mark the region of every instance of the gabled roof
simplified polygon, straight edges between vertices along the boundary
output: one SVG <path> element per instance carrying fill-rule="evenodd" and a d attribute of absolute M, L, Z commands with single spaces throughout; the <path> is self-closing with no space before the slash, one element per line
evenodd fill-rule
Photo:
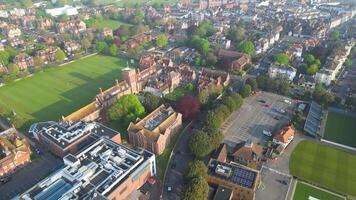
<path fill-rule="evenodd" d="M 291 126 L 287 126 L 283 128 L 274 136 L 274 139 L 279 141 L 283 143 L 289 142 L 288 141 L 288 139 L 292 136 L 294 136 L 295 132 L 293 128 Z"/>
<path fill-rule="evenodd" d="M 240 158 L 242 158 L 246 160 L 251 160 L 253 159 L 253 155 L 257 155 L 258 158 L 262 153 L 263 149 L 262 150 L 262 146 L 253 143 L 249 141 L 246 142 L 242 143 L 236 145 L 235 150 L 234 150 L 232 155 L 235 157 L 236 156 Z"/>

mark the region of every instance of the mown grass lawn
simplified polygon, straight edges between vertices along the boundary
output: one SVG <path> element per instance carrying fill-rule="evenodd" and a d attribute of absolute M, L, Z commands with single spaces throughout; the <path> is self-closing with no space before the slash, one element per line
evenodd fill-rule
<path fill-rule="evenodd" d="M 293 200 L 308 200 L 309 198 L 309 196 L 322 200 L 344 200 L 345 198 L 340 197 L 333 194 L 311 186 L 304 183 L 298 182 L 296 187 L 294 195 Z"/>
<path fill-rule="evenodd" d="M 4 108 L 9 111 L 14 111 L 26 121 L 22 129 L 28 128 L 33 122 L 53 120 L 58 121 L 61 116 L 65 116 L 80 108 L 93 100 L 98 91 L 100 86 L 105 89 L 113 85 L 115 79 L 121 79 L 121 70 L 126 64 L 126 60 L 114 57 L 98 55 L 79 60 L 64 66 L 52 68 L 38 73 L 33 76 L 11 83 L 0 88 L 0 107 Z"/>
<path fill-rule="evenodd" d="M 95 25 L 94 23 L 93 27 L 98 28 L 110 28 L 114 30 L 118 28 L 122 25 L 124 24 L 127 25 L 131 26 L 131 24 L 129 24 L 116 20 L 108 19 L 104 19 L 100 21 L 98 21 Z"/>
<path fill-rule="evenodd" d="M 302 141 L 296 147 L 291 156 L 289 164 L 290 171 L 293 176 L 315 183 L 335 191 L 351 195 L 356 196 L 356 191 L 355 187 L 356 183 L 356 155 L 321 144 L 311 141 Z"/>
<path fill-rule="evenodd" d="M 189 88 L 185 86 L 181 86 L 179 87 L 174 89 L 174 91 L 164 96 L 165 99 L 172 101 L 176 101 L 181 97 L 187 95 L 193 95 L 193 89 L 191 88 Z"/>
<path fill-rule="evenodd" d="M 328 113 L 325 130 L 323 137 L 324 139 L 328 140 L 355 148 L 356 148 L 356 116 L 352 116 L 340 113 L 329 111 Z"/>

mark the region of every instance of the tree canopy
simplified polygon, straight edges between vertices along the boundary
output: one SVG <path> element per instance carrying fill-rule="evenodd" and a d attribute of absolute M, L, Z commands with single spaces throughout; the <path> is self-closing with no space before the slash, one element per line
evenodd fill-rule
<path fill-rule="evenodd" d="M 64 60 L 66 56 L 64 52 L 60 49 L 56 51 L 55 56 L 56 61 L 63 61 Z"/>
<path fill-rule="evenodd" d="M 145 108 L 148 112 L 151 112 L 161 105 L 162 105 L 162 101 L 160 97 L 154 95 L 149 92 L 145 92 L 147 93 L 144 93 L 144 99 L 143 104 Z"/>
<path fill-rule="evenodd" d="M 238 51 L 245 53 L 249 55 L 253 55 L 255 51 L 255 47 L 252 41 L 244 41 L 246 42 L 242 42 L 238 47 Z"/>
<path fill-rule="evenodd" d="M 251 92 L 252 92 L 252 88 L 249 84 L 245 84 L 241 90 L 240 93 L 243 98 L 245 98 L 249 96 L 250 96 Z"/>
<path fill-rule="evenodd" d="M 139 100 L 139 99 L 136 95 L 130 94 L 129 95 L 125 95 L 120 98 L 117 102 L 116 104 L 112 105 L 109 109 L 109 118 L 112 120 L 123 120 L 126 124 L 135 120 L 139 117 L 143 117 L 145 114 L 145 109 Z"/>
<path fill-rule="evenodd" d="M 279 53 L 275 55 L 274 56 L 274 61 L 280 64 L 284 64 L 285 65 L 289 64 L 289 58 L 287 54 L 283 53 Z"/>
<path fill-rule="evenodd" d="M 168 39 L 166 35 L 165 34 L 161 34 L 157 37 L 156 41 L 156 45 L 161 48 L 166 46 L 168 43 Z"/>
<path fill-rule="evenodd" d="M 208 170 L 206 166 L 203 161 L 198 160 L 194 160 L 189 163 L 187 168 L 184 173 L 184 178 L 186 182 L 188 182 L 196 178 L 200 177 L 205 178 L 207 174 L 207 170 Z"/>
<path fill-rule="evenodd" d="M 196 118 L 200 111 L 200 103 L 199 98 L 192 96 L 188 95 L 180 98 L 177 103 L 176 108 L 178 112 L 182 113 L 184 119 L 192 119 Z"/>
<path fill-rule="evenodd" d="M 194 179 L 190 181 L 190 183 L 185 186 L 183 190 L 181 199 L 184 200 L 206 200 L 208 197 L 209 190 L 209 186 L 205 178 L 199 177 L 198 178 L 194 178 Z"/>

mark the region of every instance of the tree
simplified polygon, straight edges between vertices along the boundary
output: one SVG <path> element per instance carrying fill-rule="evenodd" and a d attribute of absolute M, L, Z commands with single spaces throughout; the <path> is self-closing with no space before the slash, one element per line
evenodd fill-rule
<path fill-rule="evenodd" d="M 168 43 L 168 39 L 165 34 L 161 34 L 157 37 L 156 41 L 156 45 L 161 48 L 165 47 Z"/>
<path fill-rule="evenodd" d="M 352 67 L 353 61 L 352 63 L 352 59 L 348 58 L 347 60 L 346 58 L 345 65 L 345 66 L 349 68 L 350 67 Z"/>
<path fill-rule="evenodd" d="M 201 130 L 198 130 L 192 137 L 189 141 L 189 147 L 192 154 L 199 158 L 202 158 L 210 153 L 212 149 L 211 141 L 209 135 L 205 132 Z"/>
<path fill-rule="evenodd" d="M 0 62 L 5 65 L 8 65 L 9 61 L 9 57 L 10 57 L 9 53 L 6 51 L 0 51 Z"/>
<path fill-rule="evenodd" d="M 246 84 L 250 85 L 252 90 L 255 91 L 259 88 L 258 87 L 256 79 L 257 78 L 251 77 L 246 80 Z"/>
<path fill-rule="evenodd" d="M 243 100 L 242 96 L 240 94 L 233 92 L 230 96 L 232 97 L 235 102 L 236 106 L 236 109 L 240 108 L 242 106 Z"/>
<path fill-rule="evenodd" d="M 66 57 L 64 52 L 60 49 L 56 51 L 55 56 L 55 60 L 58 61 L 63 61 L 65 58 Z"/>
<path fill-rule="evenodd" d="M 309 65 L 312 65 L 315 61 L 315 57 L 311 54 L 306 54 L 308 55 L 304 56 L 304 62 Z"/>
<path fill-rule="evenodd" d="M 198 178 L 200 177 L 205 178 L 207 174 L 208 169 L 207 168 L 203 161 L 198 160 L 194 160 L 189 163 L 184 173 L 184 178 L 187 183 L 194 179 L 194 178 Z"/>
<path fill-rule="evenodd" d="M 109 54 L 112 56 L 117 56 L 118 48 L 115 44 L 112 44 L 109 49 Z"/>
<path fill-rule="evenodd" d="M 183 190 L 181 199 L 184 200 L 204 200 L 208 199 L 209 187 L 209 186 L 206 179 L 201 177 L 197 178 L 195 178 L 189 182 L 190 183 L 186 185 Z"/>
<path fill-rule="evenodd" d="M 223 104 L 227 106 L 230 111 L 230 112 L 234 112 L 237 108 L 237 103 L 238 102 L 234 101 L 233 97 L 229 96 L 225 98 L 224 97 Z"/>
<path fill-rule="evenodd" d="M 19 74 L 20 70 L 18 66 L 14 64 L 9 64 L 8 67 L 8 71 L 10 76 L 17 76 L 15 75 Z"/>
<path fill-rule="evenodd" d="M 101 53 L 105 52 L 103 51 L 108 48 L 107 44 L 105 42 L 99 41 L 97 42 L 96 43 L 96 48 L 97 52 Z"/>
<path fill-rule="evenodd" d="M 252 89 L 252 87 L 250 85 L 246 84 L 245 84 L 241 90 L 240 93 L 243 98 L 245 98 L 249 96 L 250 96 Z"/>
<path fill-rule="evenodd" d="M 292 120 L 294 126 L 298 128 L 302 128 L 303 120 L 304 122 L 303 112 L 298 109 L 297 109 L 294 114 Z"/>
<path fill-rule="evenodd" d="M 333 31 L 333 33 L 332 31 L 330 35 L 332 40 L 338 40 L 340 36 L 340 32 L 338 31 Z"/>
<path fill-rule="evenodd" d="M 287 64 L 289 63 L 289 59 L 287 54 L 283 53 L 279 53 L 275 55 L 274 56 L 274 61 L 280 64 L 288 65 Z"/>
<path fill-rule="evenodd" d="M 5 48 L 5 51 L 8 53 L 9 57 L 9 61 L 11 61 L 15 58 L 18 53 L 18 50 L 12 47 L 9 46 Z"/>
<path fill-rule="evenodd" d="M 206 118 L 206 122 L 207 126 L 211 127 L 212 129 L 216 129 L 220 128 L 220 127 L 224 121 L 224 117 L 222 116 L 220 112 L 211 111 L 207 114 Z"/>
<path fill-rule="evenodd" d="M 85 51 L 86 51 L 91 47 L 91 43 L 87 38 L 83 38 L 85 39 L 82 39 L 81 43 Z"/>
<path fill-rule="evenodd" d="M 144 96 L 143 105 L 148 112 L 151 112 L 161 105 L 162 105 L 162 101 L 161 98 L 154 95 L 148 92 L 144 93 Z"/>
<path fill-rule="evenodd" d="M 244 42 L 238 46 L 238 51 L 245 53 L 249 55 L 253 55 L 255 51 L 255 47 L 252 41 L 246 41 Z"/>
<path fill-rule="evenodd" d="M 109 108 L 109 118 L 112 120 L 120 120 L 124 121 L 124 123 L 128 124 L 128 123 L 133 121 L 140 117 L 144 116 L 145 114 L 145 109 L 140 102 L 138 97 L 136 95 L 130 94 L 129 95 L 125 95 L 120 98 L 117 102 Z"/>
<path fill-rule="evenodd" d="M 307 70 L 307 74 L 310 75 L 315 75 L 319 69 L 319 66 L 316 64 L 312 64 Z"/>
<path fill-rule="evenodd" d="M 193 96 L 187 95 L 188 96 L 184 96 L 179 99 L 176 106 L 176 110 L 181 113 L 182 113 L 184 119 L 193 119 L 197 117 L 200 111 L 200 102 L 198 98 Z"/>
<path fill-rule="evenodd" d="M 242 27 L 244 26 L 239 26 L 234 28 L 233 28 L 229 30 L 228 34 L 228 38 L 234 42 L 237 43 L 245 39 L 246 35 L 246 32 L 244 28 Z"/>

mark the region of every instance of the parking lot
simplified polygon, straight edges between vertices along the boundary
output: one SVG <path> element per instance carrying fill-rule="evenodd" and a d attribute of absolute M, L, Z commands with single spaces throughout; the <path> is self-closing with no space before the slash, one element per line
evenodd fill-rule
<path fill-rule="evenodd" d="M 290 189 L 291 180 L 292 180 L 291 176 L 283 174 L 273 170 L 267 168 L 263 168 L 261 174 L 261 183 L 255 194 L 256 200 L 282 200 L 286 199 L 287 193 L 288 193 Z"/>
<path fill-rule="evenodd" d="M 15 173 L 11 175 L 10 181 L 4 184 L 0 185 L 0 200 L 8 200 L 24 192 L 43 179 L 55 170 L 59 169 L 63 164 L 62 160 L 53 156 L 48 152 L 44 152 L 41 157 L 37 158 L 30 163 L 26 165 L 22 168 L 15 171 Z"/>
<path fill-rule="evenodd" d="M 296 105 L 291 99 L 275 94 L 264 92 L 259 92 L 256 94 L 251 96 L 244 100 L 242 107 L 236 112 L 231 115 L 231 116 L 222 127 L 225 137 L 225 143 L 233 145 L 240 142 L 245 141 L 249 139 L 255 143 L 262 143 L 270 138 L 263 134 L 262 135 L 263 130 L 274 133 L 289 122 L 293 114 L 293 109 Z M 286 103 L 284 100 L 290 101 L 290 103 Z M 284 114 L 281 110 L 285 110 Z"/>

